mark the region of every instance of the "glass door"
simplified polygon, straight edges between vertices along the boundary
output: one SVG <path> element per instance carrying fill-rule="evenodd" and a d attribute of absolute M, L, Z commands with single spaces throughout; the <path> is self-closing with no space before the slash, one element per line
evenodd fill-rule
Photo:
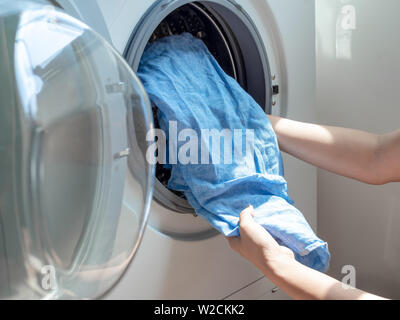
<path fill-rule="evenodd" d="M 97 298 L 107 292 L 122 276 L 138 248 L 145 228 L 152 196 L 154 168 L 146 162 L 146 135 L 153 127 L 151 109 L 147 96 L 140 82 L 125 62 L 107 42 L 84 24 L 62 12 L 37 1 L 0 1 L 0 102 L 0 299 L 58 299 Z"/>

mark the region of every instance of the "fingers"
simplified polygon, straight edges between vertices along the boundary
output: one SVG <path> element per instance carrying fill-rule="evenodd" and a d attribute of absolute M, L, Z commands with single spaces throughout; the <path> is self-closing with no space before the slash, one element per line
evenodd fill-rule
<path fill-rule="evenodd" d="M 255 215 L 253 206 L 250 205 L 250 206 L 243 210 L 240 215 L 240 223 L 245 223 L 253 220 L 254 215 L 254 213 Z"/>
<path fill-rule="evenodd" d="M 254 207 L 251 205 L 248 206 L 248 207 L 241 212 L 241 216 L 242 214 L 246 215 L 248 214 L 252 216 L 253 217 L 254 217 L 255 211 L 254 212 Z"/>
<path fill-rule="evenodd" d="M 250 206 L 241 212 L 240 217 L 240 230 L 241 236 L 245 236 L 251 239 L 255 243 L 261 243 L 277 244 L 271 235 L 267 230 L 257 223 L 256 223 L 254 219 L 255 213 L 253 206 Z"/>
<path fill-rule="evenodd" d="M 249 229 L 251 223 L 254 223 L 253 219 L 254 213 L 254 207 L 250 206 L 241 212 L 240 217 L 240 230 Z M 241 244 L 241 239 L 238 237 L 228 237 L 227 239 L 230 246 L 234 251 L 239 252 L 240 252 Z"/>
<path fill-rule="evenodd" d="M 254 219 L 253 218 L 255 213 L 254 210 L 253 206 L 250 206 L 241 212 L 240 217 L 240 223 L 239 221 L 240 229 L 243 230 L 247 230 L 250 226 L 251 228 L 252 223 L 254 223 Z"/>

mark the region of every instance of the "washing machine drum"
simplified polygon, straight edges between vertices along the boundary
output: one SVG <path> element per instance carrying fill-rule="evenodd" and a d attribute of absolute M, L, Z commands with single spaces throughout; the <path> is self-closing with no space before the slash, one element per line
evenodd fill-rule
<path fill-rule="evenodd" d="M 152 127 L 151 107 L 143 88 L 135 75 L 120 56 L 98 35 L 85 25 L 62 12 L 38 2 L 9 0 L 0 2 L 0 74 L 1 78 L 0 97 L 0 299 L 19 298 L 94 298 L 102 296 L 120 279 L 138 248 L 145 227 L 152 193 L 153 169 L 146 160 L 146 134 Z"/>

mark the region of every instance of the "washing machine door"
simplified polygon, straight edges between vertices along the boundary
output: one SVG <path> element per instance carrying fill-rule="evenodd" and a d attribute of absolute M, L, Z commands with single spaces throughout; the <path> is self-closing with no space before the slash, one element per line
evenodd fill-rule
<path fill-rule="evenodd" d="M 129 67 L 110 45 L 87 26 L 64 13 L 46 5 L 44 1 L 0 0 L 0 231 L 0 299 L 21 298 L 97 298 L 106 293 L 121 277 L 138 249 L 145 227 L 152 195 L 153 169 L 146 160 L 146 135 L 152 128 L 151 108 L 143 87 Z"/>

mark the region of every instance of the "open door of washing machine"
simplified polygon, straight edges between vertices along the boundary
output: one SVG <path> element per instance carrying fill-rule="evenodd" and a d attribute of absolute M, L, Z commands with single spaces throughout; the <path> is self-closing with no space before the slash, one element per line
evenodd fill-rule
<path fill-rule="evenodd" d="M 42 1 L 28 1 L 0 0 L 0 190 L 0 299 L 87 299 L 101 297 L 119 281 L 138 249 L 145 228 L 152 196 L 154 169 L 146 160 L 146 135 L 153 126 L 150 104 L 142 85 L 126 63 L 106 41 L 84 24 Z"/>

